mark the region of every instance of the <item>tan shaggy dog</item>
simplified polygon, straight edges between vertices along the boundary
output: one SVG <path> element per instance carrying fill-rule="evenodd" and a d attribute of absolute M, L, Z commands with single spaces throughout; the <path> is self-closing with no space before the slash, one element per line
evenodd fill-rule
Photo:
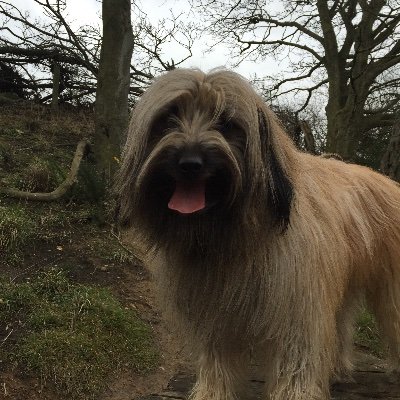
<path fill-rule="evenodd" d="M 250 354 L 255 348 L 265 364 L 265 399 L 294 400 L 329 399 L 329 385 L 332 379 L 351 370 L 351 352 L 354 318 L 358 305 L 365 300 L 376 316 L 395 368 L 400 365 L 400 186 L 368 168 L 306 154 L 296 149 L 274 115 L 247 81 L 233 72 L 216 69 L 207 75 L 199 70 L 183 69 L 169 72 L 157 79 L 141 98 L 133 113 L 117 185 L 119 197 L 119 216 L 122 223 L 135 228 L 151 250 L 151 261 L 157 273 L 163 299 L 181 332 L 182 337 L 189 336 L 198 361 L 197 381 L 192 394 L 193 400 L 228 400 L 236 398 L 246 386 L 246 366 Z"/>

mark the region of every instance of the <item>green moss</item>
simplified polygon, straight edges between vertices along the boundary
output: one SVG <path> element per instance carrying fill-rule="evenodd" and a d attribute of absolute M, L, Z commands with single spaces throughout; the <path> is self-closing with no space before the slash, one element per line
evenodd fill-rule
<path fill-rule="evenodd" d="M 360 314 L 357 320 L 356 327 L 355 341 L 356 345 L 360 346 L 367 349 L 372 353 L 377 356 L 381 357 L 384 353 L 384 347 L 382 343 L 374 316 L 366 310 L 363 310 Z"/>
<path fill-rule="evenodd" d="M 43 384 L 51 383 L 59 394 L 69 399 L 94 399 L 104 387 L 107 378 L 124 368 L 128 368 L 143 372 L 149 370 L 155 365 L 156 359 L 149 328 L 130 310 L 123 308 L 108 290 L 71 283 L 61 270 L 51 269 L 30 282 L 18 283 L 0 282 L 0 317 L 4 325 L 2 330 L 19 329 L 19 336 L 10 335 L 6 342 L 9 346 L 8 360 L 27 373 L 41 379 Z"/>

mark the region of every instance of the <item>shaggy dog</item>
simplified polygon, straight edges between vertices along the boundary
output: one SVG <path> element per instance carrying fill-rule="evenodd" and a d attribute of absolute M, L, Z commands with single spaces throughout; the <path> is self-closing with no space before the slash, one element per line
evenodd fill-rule
<path fill-rule="evenodd" d="M 189 336 L 198 361 L 197 382 L 191 395 L 194 400 L 231 400 L 238 396 L 246 381 L 245 371 L 249 355 L 255 346 L 265 365 L 265 399 L 294 400 L 329 399 L 329 385 L 332 378 L 351 370 L 351 352 L 354 318 L 359 304 L 365 299 L 376 317 L 396 368 L 400 365 L 400 188 L 396 183 L 368 168 L 306 154 L 296 149 L 274 115 L 247 81 L 233 72 L 219 69 L 206 74 L 198 70 L 173 70 L 157 79 L 140 100 L 134 110 L 117 182 L 120 220 L 127 226 L 133 226 L 150 248 L 164 301 L 184 336 Z"/>

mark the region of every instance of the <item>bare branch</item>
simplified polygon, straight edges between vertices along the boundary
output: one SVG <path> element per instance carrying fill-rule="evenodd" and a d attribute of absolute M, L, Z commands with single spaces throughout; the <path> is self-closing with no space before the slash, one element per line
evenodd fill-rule
<path fill-rule="evenodd" d="M 287 84 L 285 83 L 293 82 L 306 79 L 311 77 L 314 72 L 318 69 L 322 67 L 322 63 L 318 63 L 316 64 L 310 68 L 306 74 L 293 77 L 287 78 L 281 80 L 275 85 L 273 89 L 278 90 L 281 86 Z"/>
<path fill-rule="evenodd" d="M 242 53 L 248 50 L 252 45 L 263 46 L 269 46 L 267 45 L 276 46 L 283 46 L 294 47 L 308 52 L 314 56 L 319 62 L 323 62 L 323 57 L 321 56 L 314 50 L 310 47 L 306 45 L 302 45 L 297 43 L 283 40 L 260 40 L 262 41 L 248 40 L 248 41 L 241 39 L 237 34 L 233 33 L 238 43 L 244 44 L 247 46 L 241 50 Z M 275 51 L 275 47 L 271 51 Z"/>

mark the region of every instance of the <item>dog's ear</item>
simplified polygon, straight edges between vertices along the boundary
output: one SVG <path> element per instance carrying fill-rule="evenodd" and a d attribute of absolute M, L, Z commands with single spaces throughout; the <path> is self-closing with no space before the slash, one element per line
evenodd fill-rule
<path fill-rule="evenodd" d="M 130 195 L 130 191 L 133 187 L 134 183 L 130 182 L 131 176 L 129 178 L 125 168 L 121 168 L 117 173 L 114 181 L 113 190 L 113 221 L 116 227 L 124 229 L 126 228 L 130 228 L 132 224 L 132 195 Z"/>
<path fill-rule="evenodd" d="M 293 185 L 285 171 L 284 167 L 278 158 L 273 145 L 273 133 L 274 125 L 269 123 L 264 111 L 258 108 L 258 122 L 262 156 L 267 182 L 267 204 L 274 223 L 277 226 L 284 232 L 287 228 L 290 221 L 290 216 L 291 208 L 294 192 Z"/>
<path fill-rule="evenodd" d="M 131 119 L 127 140 L 122 153 L 120 169 L 116 175 L 114 184 L 115 202 L 114 221 L 122 228 L 130 228 L 134 222 L 133 218 L 137 219 L 137 215 L 133 216 L 135 208 L 141 194 L 137 192 L 136 187 L 137 181 L 144 163 L 149 154 L 155 146 L 165 134 L 170 129 L 176 125 L 176 121 L 178 117 L 179 109 L 174 101 L 161 107 L 157 112 L 147 106 L 146 108 L 140 107 L 134 110 Z"/>

